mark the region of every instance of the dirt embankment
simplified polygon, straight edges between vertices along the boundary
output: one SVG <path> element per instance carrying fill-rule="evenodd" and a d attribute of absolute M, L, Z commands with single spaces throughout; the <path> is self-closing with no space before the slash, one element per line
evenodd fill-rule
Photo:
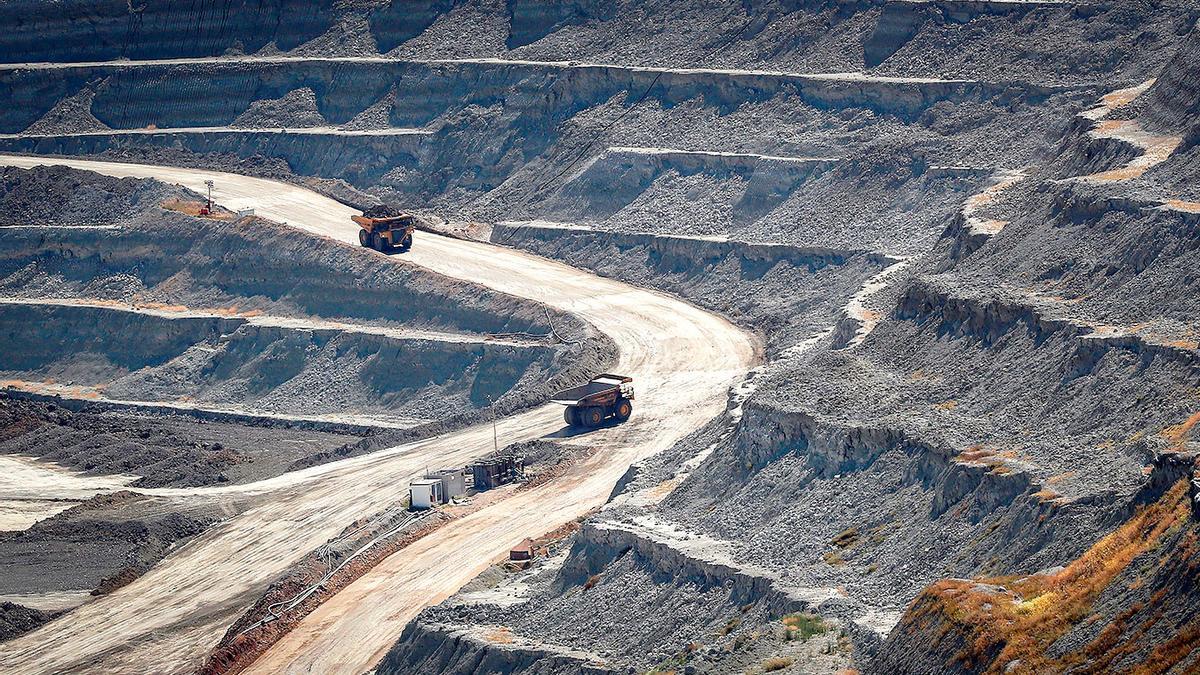
<path fill-rule="evenodd" d="M 132 487 L 185 487 L 249 481 L 276 475 L 300 459 L 357 440 L 352 436 L 300 429 L 289 429 L 285 424 L 256 426 L 193 419 L 185 416 L 157 415 L 105 411 L 102 406 L 82 406 L 77 412 L 53 403 L 0 398 L 0 452 L 33 456 L 94 474 L 124 474 L 141 476 Z"/>
<path fill-rule="evenodd" d="M 109 593 L 133 581 L 173 550 L 223 517 L 216 507 L 199 507 L 181 510 L 132 492 L 121 491 L 98 496 L 42 521 L 21 532 L 0 532 L 0 594 L 35 598 L 49 594 L 79 592 L 97 595 Z M 5 604 L 4 615 L 13 630 L 9 637 L 34 629 L 63 610 L 44 611 Z"/>
<path fill-rule="evenodd" d="M 1139 504 L 1115 530 L 1065 566 L 1031 575 L 942 580 L 928 587 L 912 603 L 870 669 L 870 673 L 918 672 L 932 668 L 947 673 L 1003 672 L 1016 673 L 1059 672 L 1081 667 L 1089 672 L 1192 672 L 1200 663 L 1200 614 L 1196 606 L 1198 529 L 1194 508 L 1197 487 L 1192 481 L 1193 457 L 1164 457 L 1154 465 L 1146 488 L 1138 493 Z"/>
<path fill-rule="evenodd" d="M 49 612 L 31 608 L 10 602 L 0 602 L 0 642 L 10 639 L 31 631 L 55 618 L 61 612 Z"/>
<path fill-rule="evenodd" d="M 589 457 L 597 449 L 541 440 L 512 444 L 499 451 L 501 455 L 519 454 L 525 461 L 525 479 L 515 486 L 511 485 L 472 496 L 465 503 L 423 513 L 408 511 L 404 502 L 350 525 L 336 537 L 298 562 L 232 625 L 204 665 L 202 672 L 213 675 L 240 672 L 330 597 L 369 571 L 385 558 L 394 554 L 403 555 L 403 549 L 416 540 L 432 534 L 445 524 L 519 491 L 531 489 L 557 478 L 572 465 Z M 574 522 L 536 542 L 543 554 L 565 536 L 578 529 L 578 523 Z"/>
<path fill-rule="evenodd" d="M 85 173 L 59 166 L 28 169 L 5 167 L 0 175 L 0 225 L 43 226 L 109 225 L 128 221 L 148 209 L 153 209 L 169 199 L 184 197 L 185 190 L 155 182 L 132 179 L 100 180 Z"/>

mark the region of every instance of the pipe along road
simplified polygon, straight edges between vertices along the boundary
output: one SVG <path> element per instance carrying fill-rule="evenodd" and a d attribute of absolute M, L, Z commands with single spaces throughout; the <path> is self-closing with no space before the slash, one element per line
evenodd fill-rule
<path fill-rule="evenodd" d="M 448 597 L 526 537 L 538 537 L 604 503 L 615 483 L 631 463 L 664 450 L 725 410 L 728 389 L 762 358 L 757 340 L 725 319 L 662 293 L 641 289 L 509 248 L 420 233 L 411 252 L 394 258 L 577 314 L 610 336 L 620 350 L 614 371 L 634 376 L 639 405 L 629 423 L 588 433 L 585 440 L 600 449 L 558 478 L 482 508 L 395 553 L 318 608 L 256 662 L 252 670 L 264 672 L 366 672 L 379 660 L 417 611 Z M 169 555 L 135 582 L 85 604 L 33 632 L 0 645 L 0 672 L 188 672 L 200 666 L 227 629 L 288 567 L 336 535 L 350 523 L 401 499 L 404 484 L 429 466 L 457 466 L 492 450 L 492 425 L 482 424 L 449 434 L 247 484 L 207 488 L 141 490 L 168 500 L 224 499 L 242 508 Z M 273 181 L 205 170 L 66 159 L 2 155 L 0 165 L 24 167 L 59 164 L 118 177 L 153 178 L 204 193 L 205 180 L 214 180 L 213 200 L 229 209 L 255 208 L 257 215 L 357 247 L 357 227 L 349 218 L 358 211 L 306 189 Z M 537 438 L 562 429 L 562 407 L 548 404 L 499 420 L 499 432 L 505 443 Z"/>

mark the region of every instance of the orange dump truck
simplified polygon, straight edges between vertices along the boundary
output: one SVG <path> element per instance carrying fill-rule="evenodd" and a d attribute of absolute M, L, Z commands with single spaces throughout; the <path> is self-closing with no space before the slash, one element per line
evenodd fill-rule
<path fill-rule="evenodd" d="M 635 396 L 631 377 L 612 374 L 601 374 L 585 384 L 562 391 L 555 395 L 551 402 L 566 406 L 564 417 L 567 423 L 572 426 L 598 427 L 607 419 L 613 418 L 620 422 L 626 421 L 632 413 L 632 402 Z"/>
<path fill-rule="evenodd" d="M 359 240 L 362 246 L 372 248 L 381 252 L 385 252 L 393 250 L 406 251 L 411 248 L 414 228 L 417 222 L 417 217 L 406 214 L 396 216 L 382 217 L 352 216 L 352 220 L 360 225 Z"/>

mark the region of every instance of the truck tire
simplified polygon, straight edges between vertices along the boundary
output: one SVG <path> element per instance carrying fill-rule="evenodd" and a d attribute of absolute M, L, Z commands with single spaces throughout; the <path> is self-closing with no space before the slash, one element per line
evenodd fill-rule
<path fill-rule="evenodd" d="M 371 238 L 372 248 L 382 253 L 386 251 L 384 239 L 377 233 L 374 233 Z"/>
<path fill-rule="evenodd" d="M 579 421 L 577 415 L 577 409 L 572 406 L 567 406 L 564 410 L 564 421 L 570 426 L 579 426 Z"/>
<path fill-rule="evenodd" d="M 628 420 L 632 413 L 632 402 L 624 398 L 618 399 L 618 401 L 614 409 L 614 415 L 619 422 L 624 422 Z"/>
<path fill-rule="evenodd" d="M 364 229 L 360 229 L 359 234 L 359 242 L 362 247 L 369 247 L 371 243 L 371 235 Z"/>
<path fill-rule="evenodd" d="M 583 417 L 584 425 L 588 427 L 596 427 L 600 426 L 604 419 L 604 414 L 602 408 L 593 406 L 583 410 Z"/>

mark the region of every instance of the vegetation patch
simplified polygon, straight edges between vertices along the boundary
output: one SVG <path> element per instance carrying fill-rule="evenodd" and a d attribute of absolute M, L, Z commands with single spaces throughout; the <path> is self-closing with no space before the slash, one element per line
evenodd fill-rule
<path fill-rule="evenodd" d="M 1068 631 L 1093 615 L 1093 604 L 1102 592 L 1139 556 L 1156 548 L 1167 534 L 1184 524 L 1190 517 L 1186 479 L 1182 479 L 1157 501 L 1141 508 L 1129 520 L 1064 569 L 1054 574 L 991 578 L 978 581 L 942 580 L 929 587 L 912 605 L 906 622 L 911 626 L 944 625 L 944 635 L 958 629 L 965 637 L 964 646 L 954 659 L 965 668 L 976 672 L 999 673 L 1016 661 L 1015 672 L 1062 672 L 1082 665 L 1093 648 L 1054 659 L 1047 654 L 1048 648 Z M 1096 642 L 1111 649 L 1122 631 L 1121 625 L 1143 608 L 1131 607 L 1099 636 Z M 1167 654 L 1156 654 L 1171 647 L 1165 644 L 1156 650 L 1155 662 L 1166 664 Z M 1187 652 L 1177 645 L 1173 652 L 1185 658 Z"/>
<path fill-rule="evenodd" d="M 783 617 L 782 622 L 787 630 L 786 639 L 791 640 L 797 639 L 807 640 L 814 636 L 825 633 L 830 627 L 818 616 L 810 613 L 794 613 Z"/>

